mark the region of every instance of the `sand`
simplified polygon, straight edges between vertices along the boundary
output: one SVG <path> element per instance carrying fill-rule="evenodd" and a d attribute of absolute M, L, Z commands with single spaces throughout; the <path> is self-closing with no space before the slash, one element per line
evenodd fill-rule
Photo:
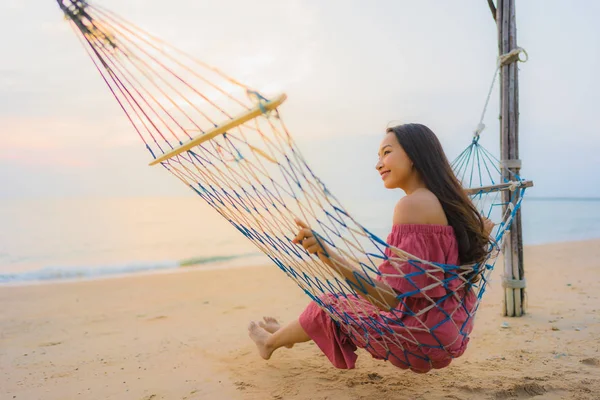
<path fill-rule="evenodd" d="M 268 362 L 260 359 L 245 330 L 249 320 L 270 314 L 285 322 L 297 317 L 309 299 L 275 266 L 159 274 L 90 281 L 0 288 L 0 399 L 325 399 L 497 399 L 526 398 L 555 399 L 600 399 L 600 240 L 527 247 L 525 253 L 528 294 L 528 314 L 521 318 L 502 318 L 501 268 L 497 268 L 479 311 L 469 350 L 448 368 L 420 375 L 398 369 L 387 363 L 375 360 L 361 349 L 356 370 L 336 370 L 313 344 L 302 344 L 276 352 Z"/>

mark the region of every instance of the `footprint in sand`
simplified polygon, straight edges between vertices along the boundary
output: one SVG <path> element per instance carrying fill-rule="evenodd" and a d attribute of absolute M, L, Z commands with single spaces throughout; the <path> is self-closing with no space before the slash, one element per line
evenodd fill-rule
<path fill-rule="evenodd" d="M 224 311 L 223 314 L 228 314 L 233 311 L 236 310 L 242 310 L 248 308 L 245 306 L 239 305 L 241 306 L 236 306 L 231 308 L 231 309 Z"/>
<path fill-rule="evenodd" d="M 235 381 L 234 384 L 238 390 L 245 390 L 250 387 L 254 387 L 253 386 L 252 384 L 241 381 Z"/>
<path fill-rule="evenodd" d="M 600 365 L 600 360 L 596 358 L 588 358 L 580 360 L 581 363 L 586 365 L 599 367 Z"/>
<path fill-rule="evenodd" d="M 378 381 L 383 379 L 383 377 L 377 373 L 376 372 L 374 373 L 370 373 L 367 375 L 370 380 L 374 381 Z"/>
<path fill-rule="evenodd" d="M 38 345 L 38 347 L 47 347 L 54 346 L 62 344 L 62 342 L 60 341 L 56 342 L 45 342 Z"/>
<path fill-rule="evenodd" d="M 546 393 L 548 391 L 543 386 L 536 383 L 530 382 L 532 383 L 517 383 L 506 389 L 503 389 L 495 392 L 495 397 L 498 399 L 508 399 L 516 397 L 519 398 L 528 398 L 540 396 Z"/>
<path fill-rule="evenodd" d="M 146 321 L 154 321 L 164 319 L 168 318 L 166 317 L 168 316 L 161 315 L 159 316 L 158 316 L 146 319 Z"/>

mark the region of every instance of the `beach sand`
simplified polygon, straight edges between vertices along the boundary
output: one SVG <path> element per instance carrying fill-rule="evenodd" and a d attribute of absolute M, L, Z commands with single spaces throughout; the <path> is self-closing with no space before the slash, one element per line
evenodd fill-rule
<path fill-rule="evenodd" d="M 480 307 L 470 345 L 464 356 L 454 361 L 448 368 L 421 375 L 397 369 L 388 363 L 375 360 L 361 349 L 356 370 L 336 370 L 313 344 L 300 344 L 291 349 L 281 349 L 268 361 L 262 360 L 247 335 L 247 321 L 271 314 L 285 323 L 297 317 L 308 301 L 306 295 L 274 265 L 226 270 L 201 271 L 197 269 L 179 273 L 146 275 L 93 281 L 0 288 L 0 398 L 5 399 L 338 399 L 596 399 L 600 398 L 600 240 L 527 247 L 525 253 L 529 313 L 520 319 L 502 317 L 501 263 L 493 273 L 492 281 Z"/>

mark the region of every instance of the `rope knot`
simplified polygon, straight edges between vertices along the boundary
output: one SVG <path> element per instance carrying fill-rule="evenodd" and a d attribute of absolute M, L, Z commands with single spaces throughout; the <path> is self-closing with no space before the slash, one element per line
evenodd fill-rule
<path fill-rule="evenodd" d="M 478 139 L 481 133 L 485 128 L 486 127 L 484 123 L 482 122 L 480 122 L 477 126 L 473 134 L 473 137 L 476 139 Z"/>
<path fill-rule="evenodd" d="M 509 52 L 501 55 L 498 58 L 498 68 L 518 61 L 521 62 L 528 62 L 528 55 L 526 51 L 521 47 L 517 47 Z M 519 58 L 521 53 L 525 55 L 524 59 Z"/>
<path fill-rule="evenodd" d="M 256 104 L 257 104 L 263 114 L 268 115 L 269 111 L 264 107 L 264 103 L 268 102 L 268 99 L 263 96 L 258 92 L 253 90 L 247 89 L 246 93 L 250 100 L 251 100 Z"/>

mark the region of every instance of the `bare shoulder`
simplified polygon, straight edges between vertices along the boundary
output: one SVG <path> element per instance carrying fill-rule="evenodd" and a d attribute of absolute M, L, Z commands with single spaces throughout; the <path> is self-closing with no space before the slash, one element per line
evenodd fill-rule
<path fill-rule="evenodd" d="M 427 224 L 448 225 L 447 219 L 440 202 L 434 194 L 428 190 L 419 190 L 399 200 L 394 209 L 393 224 Z"/>

